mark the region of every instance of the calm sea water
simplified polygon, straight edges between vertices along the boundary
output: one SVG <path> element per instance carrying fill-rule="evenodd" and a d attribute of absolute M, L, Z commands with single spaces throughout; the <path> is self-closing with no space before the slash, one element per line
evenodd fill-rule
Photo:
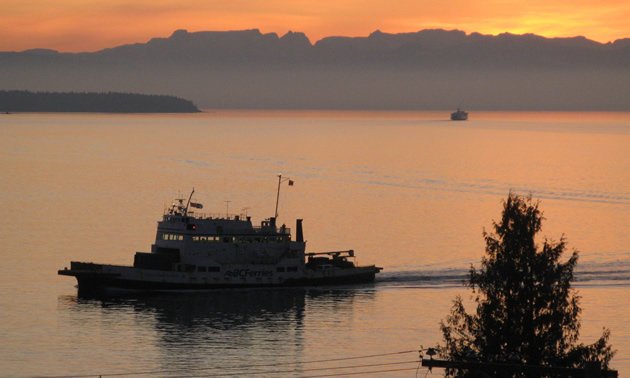
<path fill-rule="evenodd" d="M 440 376 L 440 368 L 429 373 L 418 364 L 418 349 L 440 343 L 439 321 L 445 318 L 456 295 L 470 296 L 461 283 L 470 264 L 478 264 L 484 252 L 483 233 L 501 213 L 501 202 L 510 191 L 540 199 L 545 218 L 542 234 L 555 240 L 565 235 L 571 248 L 581 251 L 575 287 L 582 297 L 582 343 L 595 342 L 605 326 L 612 330 L 611 344 L 619 351 L 612 364 L 624 377 L 630 373 L 630 113 L 472 113 L 469 122 L 447 122 L 448 112 L 216 112 L 191 115 L 111 115 L 13 114 L 0 116 L 0 205 L 2 209 L 0 283 L 0 376 L 92 376 L 97 375 L 162 376 L 342 376 Z M 195 189 L 195 199 L 211 212 L 247 213 L 257 222 L 274 214 L 278 172 L 295 181 L 295 186 L 282 186 L 278 220 L 293 228 L 296 218 L 303 218 L 308 251 L 355 249 L 360 264 L 374 263 L 385 268 L 373 285 L 322 288 L 265 290 L 230 290 L 180 296 L 164 295 L 103 301 L 77 299 L 75 279 L 56 275 L 73 260 L 131 265 L 135 251 L 148 251 L 155 236 L 156 223 L 171 200 Z"/>

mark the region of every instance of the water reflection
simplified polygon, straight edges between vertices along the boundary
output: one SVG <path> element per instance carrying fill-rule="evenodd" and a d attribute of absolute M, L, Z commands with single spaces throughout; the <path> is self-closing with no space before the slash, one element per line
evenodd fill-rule
<path fill-rule="evenodd" d="M 344 323 L 350 319 L 356 305 L 364 306 L 366 301 L 373 302 L 375 295 L 374 291 L 357 287 L 348 289 L 339 288 L 319 289 L 272 289 L 225 290 L 194 294 L 164 294 L 131 298 L 93 299 L 74 296 L 60 296 L 58 302 L 60 312 L 68 315 L 69 327 L 83 332 L 75 332 L 74 337 L 89 337 L 91 332 L 103 333 L 104 328 L 111 332 L 111 339 L 117 339 L 132 334 L 131 342 L 153 357 L 148 365 L 131 367 L 132 371 L 148 369 L 152 374 L 163 375 L 186 373 L 215 374 L 233 374 L 237 368 L 238 374 L 295 373 L 303 371 L 310 334 L 321 334 L 329 332 L 331 327 L 343 328 Z"/>

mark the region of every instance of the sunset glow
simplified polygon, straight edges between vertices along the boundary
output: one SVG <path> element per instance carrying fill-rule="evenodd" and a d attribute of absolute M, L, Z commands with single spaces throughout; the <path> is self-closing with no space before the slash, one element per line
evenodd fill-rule
<path fill-rule="evenodd" d="M 366 36 L 377 29 L 387 33 L 414 32 L 431 28 L 453 29 L 494 35 L 505 32 L 516 34 L 531 33 L 548 37 L 565 37 L 582 36 L 603 43 L 630 36 L 630 2 L 621 0 L 579 0 L 573 2 L 530 0 L 469 2 L 458 0 L 447 0 L 440 2 L 421 0 L 401 0 L 394 2 L 382 0 L 363 1 L 353 0 L 324 1 L 304 0 L 293 1 L 281 0 L 248 0 L 228 2 L 213 0 L 191 0 L 186 2 L 170 0 L 115 0 L 104 2 L 96 2 L 73 0 L 43 0 L 35 2 L 26 2 L 22 0 L 4 0 L 0 20 L 0 51 L 21 51 L 34 48 L 48 48 L 66 52 L 95 51 L 124 44 L 145 42 L 154 37 L 167 37 L 176 29 L 186 29 L 191 32 L 259 29 L 263 33 L 285 34 L 289 30 L 305 33 L 313 43 L 327 36 Z"/>

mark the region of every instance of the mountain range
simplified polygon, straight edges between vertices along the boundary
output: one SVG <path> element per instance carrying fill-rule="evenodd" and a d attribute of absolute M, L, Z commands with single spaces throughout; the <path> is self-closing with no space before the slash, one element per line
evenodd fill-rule
<path fill-rule="evenodd" d="M 506 33 L 495 36 L 451 30 L 425 30 L 414 33 L 390 34 L 377 31 L 366 37 L 328 37 L 312 44 L 304 33 L 290 32 L 282 36 L 251 30 L 216 32 L 188 32 L 180 29 L 167 38 L 154 38 L 147 42 L 120 46 L 95 52 L 65 53 L 44 49 L 0 53 L 0 89 L 9 90 L 52 91 L 128 92 L 178 96 L 192 101 L 201 108 L 264 109 L 424 109 L 439 110 L 460 107 L 477 110 L 600 110 L 630 111 L 630 38 L 604 44 L 581 37 L 567 38 L 547 38 L 531 34 L 517 35 Z"/>

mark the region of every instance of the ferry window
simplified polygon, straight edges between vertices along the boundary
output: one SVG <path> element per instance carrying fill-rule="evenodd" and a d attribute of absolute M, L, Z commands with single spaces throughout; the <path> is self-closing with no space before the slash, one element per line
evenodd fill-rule
<path fill-rule="evenodd" d="M 207 270 L 205 266 L 198 266 L 197 268 L 198 272 L 206 272 L 206 270 Z"/>
<path fill-rule="evenodd" d="M 220 267 L 213 266 L 209 266 L 208 268 L 208 272 L 220 272 Z"/>
<path fill-rule="evenodd" d="M 167 234 L 163 234 L 162 236 L 162 240 L 178 241 L 182 241 L 184 240 L 184 236 L 183 235 Z"/>
<path fill-rule="evenodd" d="M 277 272 L 285 272 L 285 267 L 277 267 Z"/>
<path fill-rule="evenodd" d="M 297 270 L 297 267 L 287 267 L 287 272 L 297 272 L 298 268 Z"/>
<path fill-rule="evenodd" d="M 168 240 L 169 236 L 168 234 L 161 234 L 160 237 L 160 239 L 164 240 Z"/>
<path fill-rule="evenodd" d="M 224 237 L 223 240 L 224 243 L 228 243 L 232 242 L 232 238 L 230 237 Z"/>

